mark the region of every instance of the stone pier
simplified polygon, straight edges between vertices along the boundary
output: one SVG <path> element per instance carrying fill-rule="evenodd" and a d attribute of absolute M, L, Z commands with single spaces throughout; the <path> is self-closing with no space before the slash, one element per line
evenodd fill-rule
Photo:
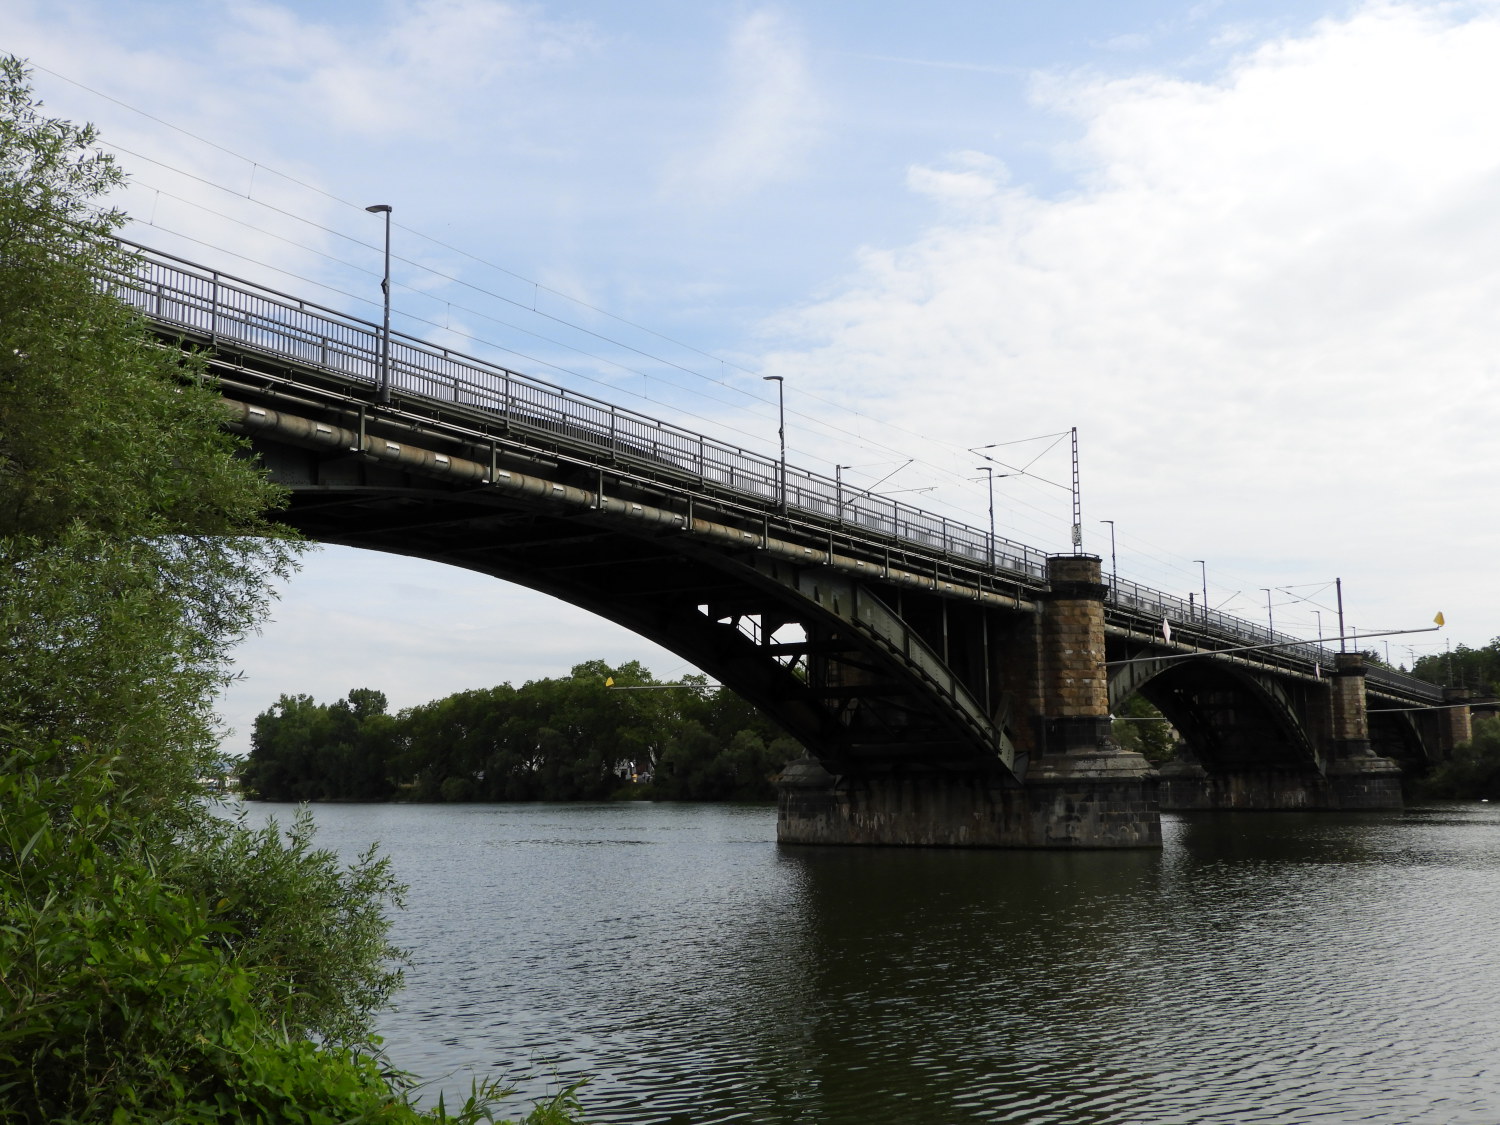
<path fill-rule="evenodd" d="M 1032 637 L 1034 659 L 1023 662 L 1036 670 L 1029 685 L 1011 684 L 1013 699 L 1029 701 L 1020 734 L 1030 748 L 1029 765 L 1012 774 L 997 763 L 962 768 L 907 768 L 897 771 L 832 774 L 812 758 L 789 764 L 780 779 L 778 840 L 788 844 L 918 845 L 961 847 L 1073 848 L 1160 847 L 1161 837 L 1155 772 L 1142 756 L 1124 750 L 1112 737 L 1105 666 L 1104 593 L 1097 556 L 1060 556 L 1049 559 L 1049 591 Z"/>
<path fill-rule="evenodd" d="M 1332 734 L 1324 771 L 1330 790 L 1330 807 L 1342 809 L 1398 809 L 1403 807 L 1400 783 L 1401 769 L 1395 761 L 1373 755 L 1369 734 L 1363 653 L 1338 653 L 1336 667 L 1332 677 Z"/>
<path fill-rule="evenodd" d="M 1459 744 L 1472 740 L 1473 735 L 1471 701 L 1473 692 L 1463 687 L 1449 687 L 1444 689 L 1445 709 L 1439 713 L 1439 730 L 1438 749 L 1441 759 L 1446 760 L 1451 758 L 1455 747 Z"/>

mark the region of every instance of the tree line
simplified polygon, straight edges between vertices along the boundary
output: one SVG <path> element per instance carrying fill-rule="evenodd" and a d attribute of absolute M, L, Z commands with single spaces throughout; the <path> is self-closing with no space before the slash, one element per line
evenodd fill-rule
<path fill-rule="evenodd" d="M 773 775 L 803 750 L 749 703 L 697 675 L 667 685 L 635 661 L 614 668 L 597 659 L 574 666 L 569 676 L 463 692 L 391 714 L 384 693 L 363 687 L 328 705 L 304 695 L 285 695 L 255 719 L 251 752 L 240 771 L 241 789 L 247 796 L 266 800 L 565 801 L 619 798 L 722 801 L 774 800 Z"/>
<path fill-rule="evenodd" d="M 1413 674 L 1432 683 L 1453 686 L 1467 687 L 1482 695 L 1491 696 L 1500 695 L 1500 636 L 1481 648 L 1472 648 L 1462 643 L 1449 652 L 1426 655 L 1416 660 L 1413 667 Z"/>

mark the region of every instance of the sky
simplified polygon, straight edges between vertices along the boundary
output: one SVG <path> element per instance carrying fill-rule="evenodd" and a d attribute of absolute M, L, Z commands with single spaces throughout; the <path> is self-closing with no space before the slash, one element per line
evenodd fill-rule
<path fill-rule="evenodd" d="M 355 315 L 379 318 L 382 226 L 366 204 L 392 205 L 394 327 L 774 456 L 777 374 L 784 377 L 789 461 L 986 527 L 990 465 L 999 533 L 1050 552 L 1070 549 L 1069 430 L 1077 428 L 1085 547 L 1127 579 L 1211 604 L 1307 638 L 1335 633 L 1334 578 L 1358 632 L 1424 628 L 1441 609 L 1446 629 L 1369 642 L 1394 662 L 1500 636 L 1491 572 L 1500 551 L 1496 377 L 1500 348 L 1500 2 L 1225 0 L 809 2 L 398 0 L 215 3 L 211 0 L 0 0 L 0 50 L 27 59 L 51 114 L 93 122 L 132 180 L 114 202 L 132 216 L 127 238 Z M 286 692 L 330 702 L 361 686 L 385 691 L 395 709 L 471 688 L 563 674 L 583 659 L 641 660 L 665 679 L 693 670 L 674 655 L 576 609 L 495 580 L 415 560 L 324 547 L 283 587 L 271 621 L 238 651 L 239 678 L 222 700 L 230 751 L 245 752 L 253 718 Z"/>

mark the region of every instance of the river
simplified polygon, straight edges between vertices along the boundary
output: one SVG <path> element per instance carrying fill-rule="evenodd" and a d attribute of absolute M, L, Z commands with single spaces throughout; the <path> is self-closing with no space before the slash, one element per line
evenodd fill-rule
<path fill-rule="evenodd" d="M 646 1125 L 730 1122 L 782 1125 L 954 1125 L 965 1122 L 1090 1123 L 1286 1122 L 1496 1125 L 1500 1105 L 1500 806 L 1451 803 L 1386 814 L 1212 814 L 1165 817 L 1161 852 L 1095 853 L 777 848 L 774 809 L 699 805 L 319 805 L 319 843 L 349 857 L 377 839 L 411 892 L 393 936 L 414 953 L 404 993 L 380 1026 L 392 1060 L 453 1097 L 477 1074 L 516 1077 L 524 1098 L 544 1094 L 553 1075 L 591 1077 L 582 1095 L 592 1121 Z M 290 820 L 293 806 L 254 804 L 250 816 Z"/>

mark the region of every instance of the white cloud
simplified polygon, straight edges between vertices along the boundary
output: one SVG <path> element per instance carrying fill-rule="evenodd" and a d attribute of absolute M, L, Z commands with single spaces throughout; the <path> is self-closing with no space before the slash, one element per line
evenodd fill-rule
<path fill-rule="evenodd" d="M 324 23 L 290 7 L 269 3 L 236 4 L 228 9 L 228 23 L 219 40 L 225 56 L 255 59 L 257 68 L 271 75 L 278 99 L 304 106 L 331 129 L 353 130 L 373 137 L 448 130 L 455 99 L 494 98 L 497 119 L 505 99 L 504 81 L 546 65 L 567 62 L 593 41 L 584 25 L 543 20 L 530 8 L 494 0 L 403 0 L 388 5 L 382 19 L 367 23 Z"/>
<path fill-rule="evenodd" d="M 1009 176 L 1004 164 L 990 155 L 973 151 L 962 151 L 949 159 L 949 167 L 941 169 L 919 166 L 908 169 L 907 185 L 912 190 L 942 204 L 979 211 L 983 204 L 995 201 Z"/>
<path fill-rule="evenodd" d="M 1073 192 L 1046 198 L 985 171 L 981 162 L 910 170 L 908 186 L 940 201 L 949 214 L 908 247 L 864 252 L 857 273 L 833 296 L 798 310 L 772 327 L 788 343 L 766 370 L 957 447 L 1080 426 L 1088 512 L 1118 517 L 1121 529 L 1186 554 L 1241 555 L 1271 583 L 1293 581 L 1300 565 L 1363 571 L 1387 587 L 1379 610 L 1400 619 L 1447 581 L 1478 615 L 1493 600 L 1486 579 L 1449 564 L 1499 547 L 1488 481 L 1500 477 L 1495 390 L 1500 363 L 1500 213 L 1491 205 L 1500 182 L 1500 16 L 1382 2 L 1258 47 L 1208 83 L 1147 74 L 1124 79 L 1053 75 L 1037 91 L 1054 111 L 1076 117 L 1081 133 L 1064 156 L 1079 172 Z M 1068 514 L 1060 503 L 1051 527 L 1022 524 L 1022 538 L 1056 537 Z M 1500 632 L 1500 615 L 1488 615 L 1472 641 Z"/>
<path fill-rule="evenodd" d="M 668 191 L 711 203 L 748 194 L 791 173 L 816 138 L 821 109 L 799 37 L 784 17 L 764 8 L 749 15 L 737 25 L 730 40 L 725 62 L 726 104 L 713 139 L 706 145 L 676 162 L 668 173 Z"/>

